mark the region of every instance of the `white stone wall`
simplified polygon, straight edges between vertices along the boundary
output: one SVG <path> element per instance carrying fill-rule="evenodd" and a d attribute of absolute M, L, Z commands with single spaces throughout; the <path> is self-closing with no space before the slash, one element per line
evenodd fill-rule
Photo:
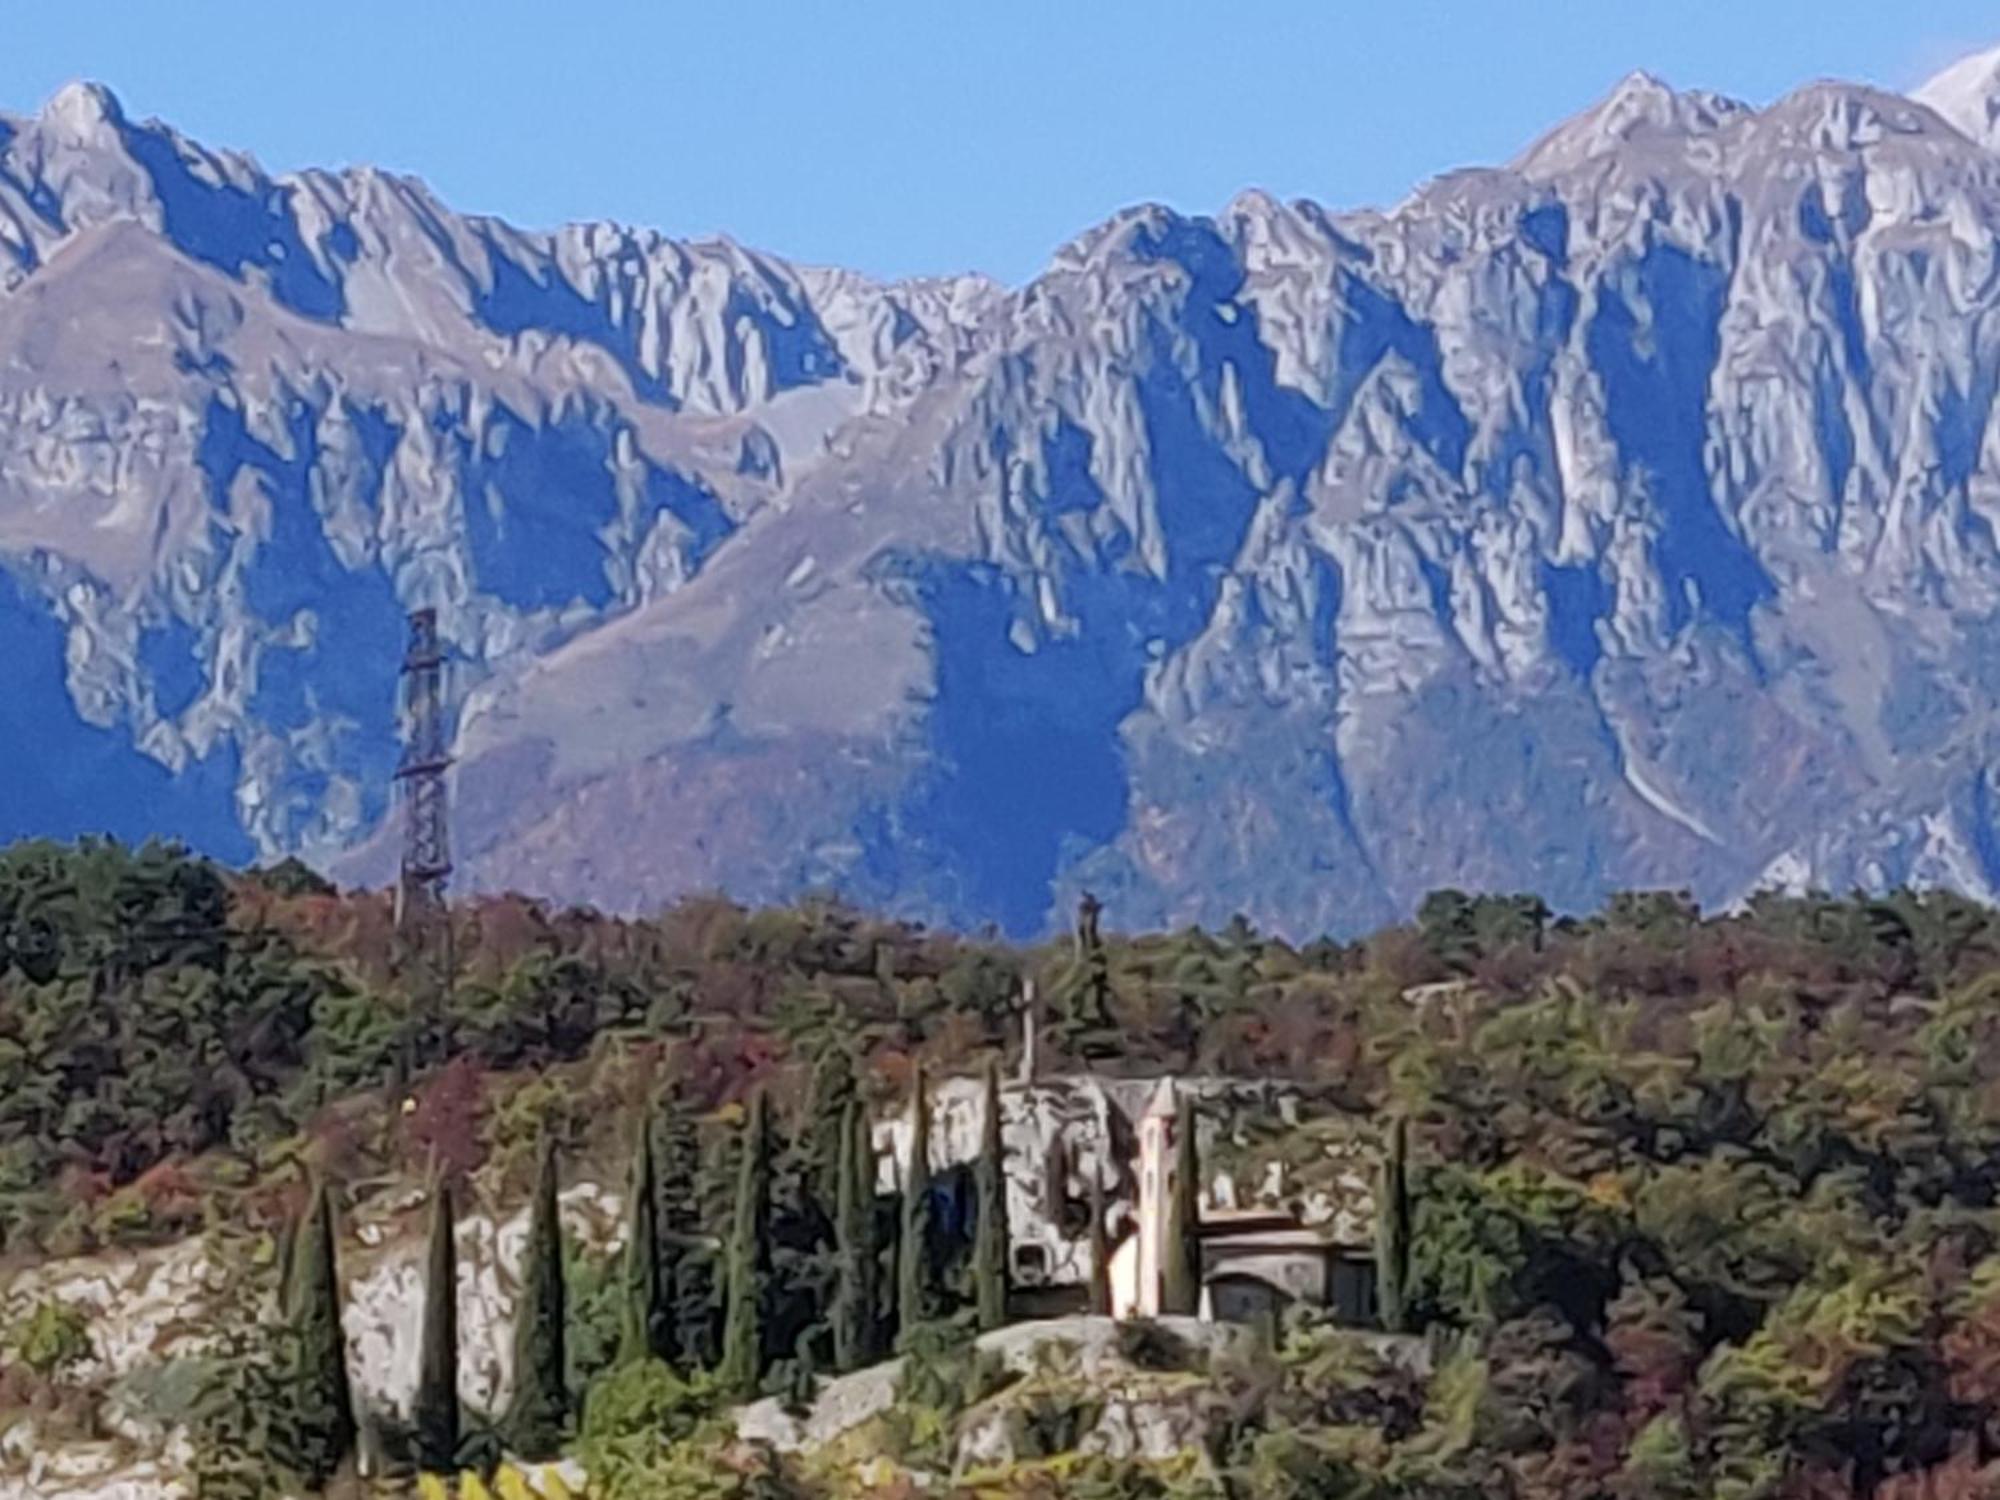
<path fill-rule="evenodd" d="M 362 1264 L 350 1268 L 343 1321 L 357 1390 L 371 1403 L 408 1415 L 418 1380 L 426 1246 L 421 1233 L 390 1237 Z M 459 1393 L 469 1408 L 497 1411 L 511 1391 L 513 1305 L 529 1226 L 526 1208 L 500 1220 L 476 1213 L 460 1217 L 456 1237 L 460 1350 Z M 564 1228 L 593 1248 L 616 1249 L 622 1233 L 621 1196 L 594 1184 L 579 1183 L 562 1193 Z"/>
<path fill-rule="evenodd" d="M 1008 1193 L 1009 1225 L 1016 1280 L 1023 1284 L 1073 1285 L 1089 1279 L 1088 1233 L 1070 1238 L 1048 1210 L 1051 1162 L 1061 1160 L 1060 1183 L 1064 1196 L 1087 1203 L 1091 1174 L 1099 1176 L 1113 1230 L 1130 1216 L 1129 1166 L 1112 1147 L 1111 1113 L 1116 1107 L 1093 1079 L 1056 1079 L 1026 1087 L 1014 1082 L 1002 1086 L 1002 1132 Z M 972 1162 L 979 1156 L 984 1131 L 985 1087 L 983 1079 L 959 1077 L 940 1080 L 931 1087 L 931 1165 L 935 1171 Z M 911 1121 L 907 1112 L 874 1124 L 874 1137 L 879 1166 L 878 1190 L 885 1194 L 898 1191 L 910 1151 Z M 1041 1249 L 1045 1271 L 1034 1276 L 1020 1271 L 1018 1256 L 1027 1246 Z"/>

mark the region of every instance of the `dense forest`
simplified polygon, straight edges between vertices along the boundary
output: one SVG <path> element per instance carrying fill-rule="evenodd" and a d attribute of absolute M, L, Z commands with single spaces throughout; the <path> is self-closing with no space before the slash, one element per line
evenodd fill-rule
<path fill-rule="evenodd" d="M 1756 898 L 1738 911 L 1706 915 L 1677 893 L 1621 894 L 1591 916 L 1554 916 L 1533 896 L 1432 895 L 1414 921 L 1353 944 L 1281 942 L 1239 919 L 1221 930 L 1067 938 L 1034 948 L 924 931 L 822 903 L 758 913 L 700 898 L 641 921 L 486 897 L 453 908 L 455 975 L 440 989 L 399 957 L 386 896 L 336 891 L 298 865 L 236 875 L 164 847 L 21 845 L 0 856 L 0 1220 L 10 1261 L 188 1235 L 216 1223 L 295 1225 L 309 1180 L 357 1201 L 398 1181 L 441 1179 L 491 1201 L 524 1202 L 549 1155 L 615 1182 L 631 1169 L 633 1126 L 670 1097 L 704 1161 L 685 1213 L 716 1244 L 743 1237 L 740 1140 L 769 1138 L 767 1191 L 782 1213 L 824 1175 L 828 1059 L 852 1063 L 852 1098 L 877 1111 L 902 1106 L 917 1076 L 978 1072 L 1018 1044 L 1018 987 L 1033 976 L 1051 1001 L 1050 1047 L 1078 1064 L 1133 1071 L 1193 1070 L 1295 1080 L 1333 1117 L 1395 1122 L 1408 1143 L 1409 1267 L 1400 1316 L 1431 1352 L 1422 1370 L 1386 1361 L 1306 1318 L 1273 1332 L 1276 1381 L 1204 1451 L 1171 1466 L 1054 1454 L 966 1493 L 1386 1497 L 1970 1497 L 2000 1491 L 2000 913 L 1947 893 Z M 724 1388 L 692 1358 L 665 1384 L 621 1375 L 610 1335 L 576 1439 L 616 1495 L 847 1494 L 833 1465 L 741 1452 L 712 1420 Z M 912 1349 L 908 1403 L 936 1425 L 987 1393 L 948 1342 Z M 778 1358 L 748 1380 L 782 1392 L 801 1372 Z M 1309 1173 L 1314 1120 L 1291 1143 Z"/>

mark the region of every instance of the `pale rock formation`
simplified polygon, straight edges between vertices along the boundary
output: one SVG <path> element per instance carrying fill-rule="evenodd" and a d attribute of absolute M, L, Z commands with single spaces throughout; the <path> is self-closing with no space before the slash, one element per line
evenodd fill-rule
<path fill-rule="evenodd" d="M 1040 930 L 1087 884 L 1126 926 L 1246 916 L 1290 933 L 1351 932 L 1405 913 L 1433 886 L 1533 888 L 1568 909 L 1622 887 L 1672 885 L 1727 903 L 1774 875 L 1811 886 L 2000 885 L 1991 662 L 2000 628 L 2000 62 L 1983 54 L 1905 96 L 1818 82 L 1760 109 L 1637 74 L 1505 165 L 1446 173 L 1389 210 L 1340 212 L 1245 192 L 1210 218 L 1139 205 L 1080 235 L 1020 289 L 963 277 L 895 284 L 600 223 L 535 234 L 453 212 L 415 181 L 367 169 L 275 177 L 75 86 L 0 132 L 0 693 L 36 731 L 0 811 L 0 832 L 169 831 L 236 859 L 298 851 L 358 878 L 383 876 L 399 611 L 435 604 L 457 656 L 461 882 L 638 909 L 701 887 L 762 901 L 824 887 L 919 918 Z"/>

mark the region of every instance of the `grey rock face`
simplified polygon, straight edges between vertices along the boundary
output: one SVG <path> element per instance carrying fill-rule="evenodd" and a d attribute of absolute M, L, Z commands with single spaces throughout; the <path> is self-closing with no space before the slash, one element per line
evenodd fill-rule
<path fill-rule="evenodd" d="M 1182 1391 L 1183 1402 L 1148 1401 L 1140 1389 L 1147 1380 L 1120 1351 L 1117 1323 L 1106 1317 L 1081 1316 L 1014 1323 L 977 1338 L 978 1349 L 1018 1376 L 1050 1378 L 1077 1392 L 1106 1400 L 1103 1427 L 1084 1436 L 1082 1451 L 1164 1458 L 1187 1446 L 1219 1413 L 1220 1401 L 1200 1386 Z M 823 1382 L 804 1418 L 788 1414 L 775 1397 L 749 1403 L 734 1412 L 739 1437 L 787 1451 L 827 1445 L 881 1414 L 894 1403 L 903 1360 L 898 1358 Z M 1239 1325 L 1168 1316 L 1152 1321 L 1183 1344 L 1197 1367 L 1231 1364 L 1247 1372 L 1269 1363 L 1251 1330 Z M 960 1470 L 1018 1457 L 1016 1413 L 1004 1397 L 964 1414 L 954 1444 Z"/>
<path fill-rule="evenodd" d="M 0 794 L 0 832 L 171 831 L 238 859 L 296 849 L 358 879 L 384 876 L 399 611 L 434 603 L 458 655 L 461 882 L 641 908 L 699 886 L 764 900 L 820 887 L 919 916 L 1038 930 L 1086 884 L 1127 924 L 1249 917 L 1293 933 L 1366 928 L 1442 885 L 1537 889 L 1562 908 L 1632 885 L 1686 885 L 1713 903 L 1765 884 L 2000 886 L 1993 799 L 2000 488 L 2000 61 L 1954 67 L 1912 98 L 1821 83 L 1761 110 L 1636 76 L 1504 167 L 1449 173 L 1388 212 L 1337 213 L 1248 193 L 1209 219 L 1138 207 L 1083 235 L 1016 292 L 968 278 L 896 286 L 598 224 L 538 236 L 451 213 L 415 183 L 368 171 L 272 178 L 76 87 L 0 134 L 0 701 L 22 771 Z"/>

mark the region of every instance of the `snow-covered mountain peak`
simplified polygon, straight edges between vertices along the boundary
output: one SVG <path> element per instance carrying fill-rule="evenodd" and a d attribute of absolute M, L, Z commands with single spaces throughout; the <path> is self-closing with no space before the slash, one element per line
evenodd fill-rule
<path fill-rule="evenodd" d="M 1910 93 L 1912 98 L 1932 109 L 1966 136 L 1989 149 L 2000 150 L 2000 46 L 1966 56 L 1945 68 Z"/>

